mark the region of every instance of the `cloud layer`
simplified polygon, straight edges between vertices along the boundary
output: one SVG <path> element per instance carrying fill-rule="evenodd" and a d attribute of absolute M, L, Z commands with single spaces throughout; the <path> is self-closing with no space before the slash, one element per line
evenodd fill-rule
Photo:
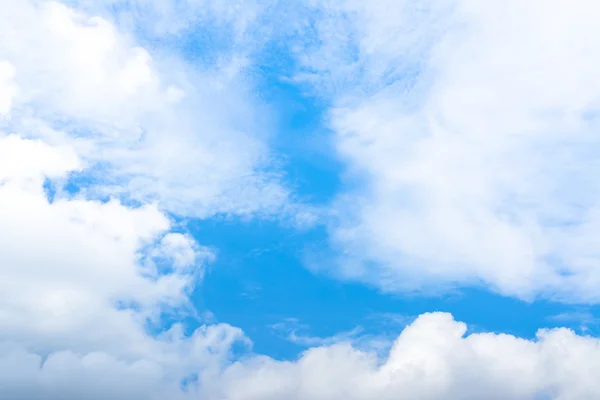
<path fill-rule="evenodd" d="M 205 368 L 182 392 L 165 366 L 144 360 L 127 363 L 101 353 L 81 355 L 70 352 L 53 353 L 43 361 L 38 355 L 14 348 L 2 349 L 0 365 L 3 372 L 0 382 L 4 393 L 15 394 L 15 398 L 90 398 L 183 399 L 194 398 L 240 400 L 313 399 L 414 399 L 477 399 L 484 398 L 508 400 L 535 399 L 554 399 L 569 400 L 597 398 L 600 394 L 600 386 L 596 380 L 600 347 L 597 339 L 581 337 L 566 329 L 539 332 L 536 341 L 523 340 L 510 335 L 476 334 L 465 336 L 466 324 L 454 321 L 448 313 L 423 314 L 403 331 L 395 342 L 386 359 L 378 359 L 376 355 L 356 350 L 346 343 L 310 349 L 296 362 L 282 362 L 256 356 L 233 364 L 222 370 Z M 207 340 L 199 340 L 199 345 L 206 345 Z"/>

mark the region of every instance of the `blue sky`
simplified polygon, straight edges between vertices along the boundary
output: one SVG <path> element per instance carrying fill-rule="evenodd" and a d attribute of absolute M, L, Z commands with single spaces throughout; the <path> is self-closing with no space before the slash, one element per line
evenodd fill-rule
<path fill-rule="evenodd" d="M 499 399 L 590 399 L 599 397 L 600 271 L 600 212 L 597 151 L 599 141 L 600 61 L 597 56 L 599 7 L 593 1 L 579 0 L 566 9 L 560 2 L 388 1 L 57 0 L 0 0 L 0 127 L 0 390 L 16 399 L 61 398 L 267 400 L 441 398 L 476 399 L 493 394 Z"/>
<path fill-rule="evenodd" d="M 303 251 L 308 241 L 323 241 L 324 233 L 314 232 L 302 234 L 283 229 L 275 224 L 247 223 L 232 221 L 213 221 L 193 228 L 194 236 L 221 249 L 230 249 L 227 254 L 221 253 L 205 280 L 193 296 L 198 308 L 210 310 L 218 320 L 230 322 L 248 332 L 254 343 L 254 350 L 277 358 L 294 359 L 306 347 L 290 341 L 287 337 L 296 324 L 289 324 L 289 331 L 273 329 L 273 325 L 295 318 L 305 326 L 301 333 L 306 336 L 326 338 L 361 327 L 364 334 L 396 336 L 405 325 L 424 312 L 439 311 L 450 312 L 459 320 L 467 322 L 474 331 L 504 332 L 522 337 L 533 338 L 537 330 L 543 327 L 567 326 L 580 331 L 582 325 L 589 324 L 588 334 L 597 334 L 598 325 L 583 319 L 598 316 L 598 308 L 567 305 L 546 301 L 526 302 L 496 295 L 480 289 L 464 289 L 434 297 L 412 296 L 382 293 L 375 288 L 360 284 L 340 281 L 311 273 L 302 265 Z"/>
<path fill-rule="evenodd" d="M 246 221 L 223 216 L 207 220 L 190 222 L 188 228 L 197 241 L 218 249 L 218 256 L 209 273 L 193 296 L 197 308 L 209 311 L 219 320 L 241 327 L 253 339 L 255 351 L 280 359 L 295 359 L 309 346 L 289 340 L 289 334 L 301 324 L 301 333 L 307 337 L 328 338 L 360 327 L 362 335 L 382 335 L 393 339 L 405 325 L 422 313 L 436 311 L 451 312 L 458 320 L 467 322 L 473 330 L 507 333 L 533 339 L 538 329 L 565 326 L 580 331 L 584 325 L 587 333 L 597 332 L 598 307 L 578 304 L 572 305 L 543 299 L 531 302 L 498 295 L 476 286 L 455 288 L 450 292 L 423 296 L 404 293 L 386 293 L 371 285 L 340 280 L 326 274 L 312 272 L 305 262 L 311 255 L 335 251 L 328 246 L 327 228 L 321 225 L 301 231 L 276 221 Z M 326 206 L 342 188 L 343 161 L 331 157 L 331 132 L 327 127 L 327 104 L 323 99 L 312 95 L 305 86 L 282 82 L 281 73 L 289 74 L 291 69 L 261 69 L 259 86 L 262 98 L 273 112 L 278 132 L 272 146 L 283 160 L 283 173 L 296 194 L 308 203 L 320 207 Z M 285 328 L 273 328 L 277 324 L 286 324 L 287 319 L 297 319 Z M 279 62 L 285 65 L 285 55 L 278 52 Z"/>

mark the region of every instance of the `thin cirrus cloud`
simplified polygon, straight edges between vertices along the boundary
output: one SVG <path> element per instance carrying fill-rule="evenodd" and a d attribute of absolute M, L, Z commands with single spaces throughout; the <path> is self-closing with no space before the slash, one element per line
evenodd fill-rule
<path fill-rule="evenodd" d="M 244 70 L 273 31 L 287 41 L 301 71 L 291 79 L 331 101 L 330 122 L 338 155 L 346 164 L 353 185 L 332 204 L 331 242 L 345 254 L 341 276 L 376 283 L 387 290 L 400 291 L 480 282 L 504 294 L 526 298 L 545 295 L 569 301 L 596 301 L 595 239 L 598 231 L 594 154 L 598 86 L 595 25 L 600 10 L 592 2 L 522 2 L 430 1 L 417 5 L 409 2 L 313 1 L 287 8 L 278 3 L 194 1 L 1 1 L 0 26 L 0 393 L 10 399 L 137 399 L 427 399 L 588 399 L 600 396 L 597 378 L 599 340 L 564 329 L 542 330 L 531 340 L 504 334 L 481 333 L 465 335 L 467 326 L 445 313 L 425 313 L 406 326 L 387 351 L 388 331 L 371 337 L 356 331 L 327 338 L 293 332 L 287 336 L 309 348 L 295 361 L 279 361 L 250 351 L 251 339 L 238 327 L 210 321 L 192 330 L 178 323 L 163 327 L 162 316 L 199 318 L 189 297 L 216 256 L 174 222 L 172 215 L 199 219 L 221 214 L 249 217 L 286 218 L 307 213 L 284 183 L 269 145 L 269 123 L 257 115 L 265 111 Z M 232 39 L 213 61 L 193 66 L 180 55 L 142 44 L 135 26 L 156 37 L 185 34 L 189 28 L 206 22 Z"/>

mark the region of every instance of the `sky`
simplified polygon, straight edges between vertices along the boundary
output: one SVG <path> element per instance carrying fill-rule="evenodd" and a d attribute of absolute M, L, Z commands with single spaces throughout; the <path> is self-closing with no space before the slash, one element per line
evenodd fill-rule
<path fill-rule="evenodd" d="M 600 399 L 600 150 L 600 3 L 590 0 L 424 0 L 370 0 L 0 0 L 0 398 L 14 400 L 56 399 L 213 400 L 447 399 L 560 400 Z"/>

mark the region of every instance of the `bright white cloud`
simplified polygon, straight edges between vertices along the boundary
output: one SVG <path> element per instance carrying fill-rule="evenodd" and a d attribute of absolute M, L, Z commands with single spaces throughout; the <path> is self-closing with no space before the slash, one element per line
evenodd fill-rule
<path fill-rule="evenodd" d="M 194 284 L 196 270 L 201 271 L 203 264 L 213 255 L 201 250 L 185 236 L 168 232 L 171 221 L 153 205 L 132 209 L 113 201 L 104 203 L 82 199 L 55 198 L 53 202 L 49 202 L 42 186 L 46 177 L 58 178 L 78 167 L 78 159 L 69 148 L 51 147 L 39 141 L 24 140 L 14 136 L 0 137 L 0 182 L 0 235 L 3 239 L 0 245 L 0 269 L 2 273 L 0 303 L 0 314 L 5 340 L 13 339 L 16 330 L 21 338 L 36 334 L 49 335 L 66 343 L 73 340 L 84 341 L 93 337 L 100 339 L 106 334 L 106 340 L 118 330 L 137 326 L 131 319 L 128 326 L 118 326 L 129 319 L 131 311 L 119 311 L 116 306 L 120 302 L 136 304 L 141 317 L 152 315 L 162 302 L 186 303 L 185 289 Z M 143 262 L 157 253 L 167 255 L 178 268 L 170 273 L 159 273 L 151 268 L 153 264 Z M 137 327 L 132 333 L 143 334 Z M 95 334 L 83 334 L 89 330 Z"/>
<path fill-rule="evenodd" d="M 580 399 L 595 398 L 600 395 L 600 386 L 594 376 L 594 372 L 599 366 L 595 355 L 600 351 L 598 340 L 578 336 L 568 330 L 539 331 L 536 341 L 525 340 L 508 335 L 476 334 L 465 336 L 466 324 L 454 321 L 449 314 L 436 313 L 422 315 L 402 332 L 385 360 L 380 360 L 374 354 L 357 351 L 345 343 L 308 350 L 298 362 L 278 362 L 264 358 L 238 363 L 228 368 L 218 382 L 220 397 L 232 400 L 269 399 L 335 399 L 339 398 L 358 399 L 442 399 L 446 398 L 461 399 Z"/>
<path fill-rule="evenodd" d="M 153 205 L 130 209 L 115 201 L 103 202 L 58 196 L 50 203 L 43 188 L 45 178 L 59 179 L 82 165 L 73 149 L 67 146 L 51 146 L 39 140 L 28 140 L 13 136 L 0 136 L 0 303 L 0 332 L 2 375 L 2 392 L 14 394 L 14 399 L 45 398 L 50 394 L 62 398 L 81 398 L 82 392 L 102 390 L 99 398 L 114 394 L 120 396 L 154 394 L 153 385 L 172 385 L 176 390 L 180 380 L 188 375 L 221 365 L 227 358 L 233 341 L 246 341 L 240 330 L 224 324 L 200 328 L 190 336 L 184 336 L 178 324 L 157 338 L 149 334 L 145 327 L 147 320 L 151 323 L 161 312 L 175 309 L 186 310 L 188 292 L 196 282 L 205 264 L 214 256 L 183 234 L 169 232 L 171 221 Z M 174 267 L 169 270 L 157 268 L 156 260 L 164 260 Z M 131 377 L 130 385 L 117 385 L 119 378 Z"/>
<path fill-rule="evenodd" d="M 169 369 L 153 360 L 124 361 L 102 353 L 78 354 L 67 351 L 50 354 L 43 362 L 39 355 L 12 346 L 0 348 L 0 386 L 17 398 L 37 399 L 50 394 L 64 399 L 79 398 L 83 395 L 87 398 L 136 398 L 142 400 L 167 398 L 180 399 L 274 400 L 284 398 L 293 400 L 366 399 L 473 399 L 531 400 L 538 399 L 582 400 L 600 397 L 600 386 L 596 378 L 600 353 L 599 339 L 578 336 L 568 329 L 541 330 L 534 341 L 503 334 L 479 333 L 466 336 L 466 324 L 454 321 L 451 315 L 442 313 L 422 314 L 401 333 L 385 358 L 378 358 L 376 354 L 358 350 L 344 343 L 310 349 L 296 362 L 280 362 L 263 356 L 254 356 L 222 368 L 205 368 L 184 392 L 177 386 Z M 219 340 L 220 332 L 216 335 L 206 332 L 197 345 L 204 346 Z M 230 343 L 222 339 L 222 346 Z"/>
<path fill-rule="evenodd" d="M 527 298 L 541 294 L 574 301 L 598 301 L 599 259 L 596 243 L 600 230 L 598 207 L 598 109 L 600 101 L 599 27 L 600 8 L 595 1 L 580 0 L 566 5 L 559 1 L 504 1 L 434 0 L 423 3 L 342 1 L 321 3 L 321 12 L 329 16 L 319 25 L 322 40 L 305 60 L 320 86 L 328 89 L 336 105 L 331 113 L 337 149 L 362 187 L 341 197 L 335 206 L 339 221 L 332 229 L 333 239 L 349 257 L 343 260 L 343 275 L 374 282 L 390 290 L 417 290 L 440 284 L 483 283 L 502 293 Z"/>
<path fill-rule="evenodd" d="M 10 63 L 6 61 L 0 61 L 0 116 L 7 115 L 10 111 L 12 107 L 13 97 L 16 96 L 18 90 L 16 86 L 13 81 L 14 75 L 15 73 L 14 66 Z"/>
<path fill-rule="evenodd" d="M 177 323 L 158 337 L 150 332 L 167 328 L 158 324 L 163 314 L 196 316 L 188 297 L 214 254 L 184 233 L 174 232 L 172 223 L 164 210 L 189 216 L 209 216 L 220 212 L 246 215 L 280 213 L 289 197 L 276 176 L 262 172 L 269 164 L 269 155 L 243 77 L 231 68 L 223 75 L 216 66 L 197 71 L 175 57 L 154 55 L 108 19 L 90 15 L 59 2 L 5 0 L 0 15 L 0 209 L 0 363 L 2 367 L 1 393 L 15 399 L 52 398 L 176 398 L 182 379 L 225 364 L 234 342 L 249 343 L 240 330 L 223 323 L 200 327 L 190 335 Z M 75 173 L 84 187 L 77 195 L 67 193 L 63 186 Z M 131 207 L 114 198 L 118 195 L 141 202 L 141 206 Z M 99 201 L 99 195 L 108 195 L 113 200 Z M 47 187 L 56 192 L 49 197 Z"/>
<path fill-rule="evenodd" d="M 19 95 L 3 90 L 3 104 L 12 103 L 14 117 L 6 129 L 30 137 L 40 137 L 52 144 L 69 143 L 86 164 L 85 175 L 97 179 L 87 193 L 120 194 L 144 202 L 159 201 L 161 207 L 180 214 L 203 217 L 218 213 L 245 214 L 272 214 L 295 209 L 285 206 L 289 201 L 289 193 L 281 184 L 271 164 L 271 157 L 263 139 L 268 137 L 266 118 L 259 117 L 255 99 L 250 94 L 250 86 L 230 48 L 226 48 L 227 57 L 199 70 L 184 63 L 175 55 L 166 55 L 157 49 L 153 54 L 137 44 L 133 36 L 121 30 L 108 19 L 89 15 L 58 2 L 48 1 L 39 2 L 6 0 L 0 18 L 0 58 L 10 63 L 2 66 L 2 82 L 12 79 L 19 88 Z"/>

